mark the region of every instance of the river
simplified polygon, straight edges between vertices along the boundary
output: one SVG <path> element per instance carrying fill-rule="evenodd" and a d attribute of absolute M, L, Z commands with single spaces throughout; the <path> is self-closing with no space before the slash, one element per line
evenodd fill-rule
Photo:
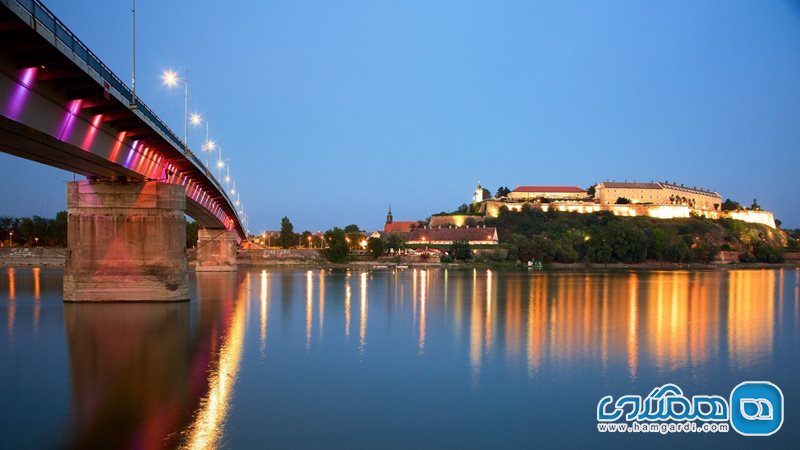
<path fill-rule="evenodd" d="M 60 269 L 0 267 L 0 448 L 528 448 L 791 447 L 800 441 L 800 350 L 800 270 L 538 272 L 477 270 L 257 270 L 228 274 L 190 273 L 192 301 L 180 303 L 134 304 L 63 304 Z M 780 387 L 784 396 L 785 424 L 771 437 L 746 437 L 735 433 L 599 433 L 597 425 L 597 403 L 603 396 L 646 395 L 655 387 L 674 382 L 688 397 L 701 394 L 728 396 L 734 386 L 747 380 L 767 380 Z"/>

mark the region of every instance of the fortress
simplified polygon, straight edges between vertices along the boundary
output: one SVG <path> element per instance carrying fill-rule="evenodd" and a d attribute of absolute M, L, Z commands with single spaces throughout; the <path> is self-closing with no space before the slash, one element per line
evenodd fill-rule
<path fill-rule="evenodd" d="M 776 228 L 773 213 L 769 211 L 746 209 L 722 211 L 722 197 L 717 192 L 695 187 L 687 187 L 681 184 L 665 182 L 626 182 L 606 181 L 586 190 L 576 186 L 519 186 L 506 196 L 482 200 L 478 210 L 489 217 L 497 217 L 501 209 L 505 207 L 510 211 L 519 211 L 525 206 L 536 208 L 546 211 L 553 209 L 566 212 L 589 213 L 608 211 L 619 216 L 640 216 L 666 219 L 698 216 L 712 219 L 729 218 L 751 223 L 757 223 Z"/>

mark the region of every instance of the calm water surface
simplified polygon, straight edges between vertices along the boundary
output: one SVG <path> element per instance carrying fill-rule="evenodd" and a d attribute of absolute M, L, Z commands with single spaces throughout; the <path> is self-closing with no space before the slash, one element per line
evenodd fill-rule
<path fill-rule="evenodd" d="M 238 448 L 605 448 L 712 447 L 795 448 L 800 439 L 800 346 L 800 271 L 793 269 L 748 271 L 537 273 L 476 270 L 332 271 L 243 271 L 237 274 L 192 274 L 192 301 L 178 304 L 63 304 L 60 269 L 0 268 L 0 442 L 2 448 Z M 596 432 L 596 404 L 603 395 L 646 394 L 653 388 L 672 381 L 689 394 L 727 394 L 743 380 L 770 380 L 782 388 L 785 398 L 784 428 L 770 438 L 745 438 L 735 433 L 679 435 L 609 435 Z"/>

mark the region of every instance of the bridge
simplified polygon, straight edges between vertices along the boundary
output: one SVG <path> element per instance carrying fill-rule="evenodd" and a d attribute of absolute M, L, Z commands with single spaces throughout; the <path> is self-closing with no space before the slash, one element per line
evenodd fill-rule
<path fill-rule="evenodd" d="M 197 270 L 236 271 L 236 245 L 247 238 L 237 210 L 223 187 L 181 139 L 39 0 L 0 0 L 0 151 L 86 176 L 86 180 L 67 183 L 68 253 L 64 284 L 64 301 L 160 301 L 189 299 L 184 213 L 200 222 Z"/>

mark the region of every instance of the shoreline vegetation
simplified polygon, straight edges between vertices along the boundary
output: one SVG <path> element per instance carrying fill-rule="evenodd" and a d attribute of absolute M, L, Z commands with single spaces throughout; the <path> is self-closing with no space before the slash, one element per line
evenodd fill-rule
<path fill-rule="evenodd" d="M 524 208 L 519 212 L 501 211 L 497 218 L 486 217 L 480 225 L 497 228 L 500 244 L 472 246 L 464 240 L 437 246 L 406 245 L 402 236 L 394 234 L 369 235 L 353 224 L 319 233 L 317 248 L 310 248 L 316 237 L 309 232 L 295 233 L 288 218 L 284 217 L 271 247 L 252 245 L 239 252 L 239 264 L 243 267 L 321 267 L 325 268 L 402 266 L 417 267 L 476 267 L 534 270 L 539 266 L 547 270 L 644 269 L 666 270 L 783 267 L 800 267 L 800 230 L 786 230 L 730 219 L 710 219 L 699 217 L 672 219 L 658 219 L 646 217 L 621 217 L 605 212 L 584 214 Z M 13 235 L 13 247 L 4 242 L 0 252 L 0 266 L 63 266 L 66 254 L 66 213 L 59 213 L 55 219 L 20 219 L 0 218 L 0 228 L 4 228 L 10 242 Z M 187 227 L 187 252 L 191 267 L 194 252 L 188 244 L 195 242 L 197 222 L 188 222 Z M 259 235 L 252 238 L 257 244 Z M 468 222 L 467 226 L 479 226 Z"/>

